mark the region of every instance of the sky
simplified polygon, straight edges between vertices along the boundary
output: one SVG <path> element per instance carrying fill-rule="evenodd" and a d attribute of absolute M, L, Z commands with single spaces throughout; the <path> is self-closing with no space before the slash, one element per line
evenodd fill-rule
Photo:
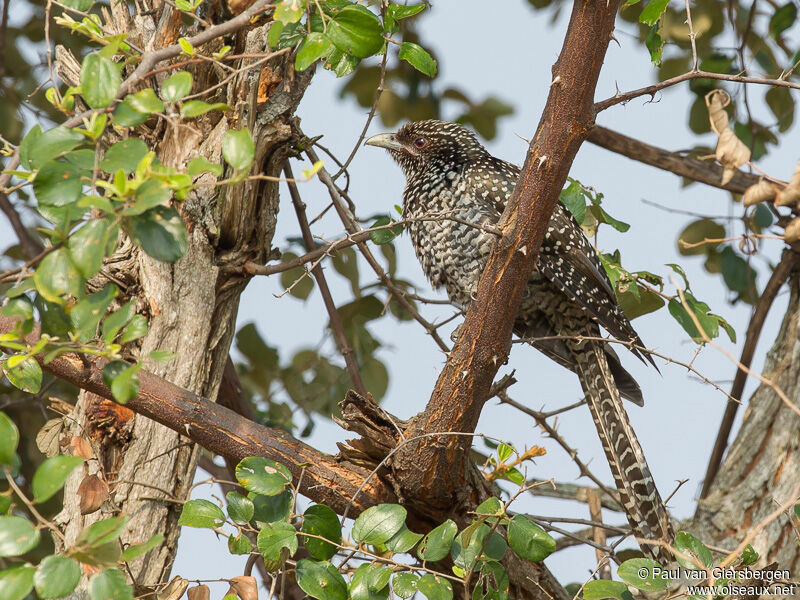
<path fill-rule="evenodd" d="M 553 23 L 550 12 L 535 12 L 525 1 L 438 0 L 419 21 L 420 37 L 439 59 L 439 87 L 458 86 L 478 100 L 492 94 L 514 106 L 514 114 L 499 121 L 498 136 L 486 145 L 494 155 L 521 165 L 547 96 L 551 66 L 557 57 L 566 27 L 564 15 Z M 604 194 L 604 209 L 632 225 L 626 234 L 602 227 L 598 244 L 605 252 L 620 248 L 625 268 L 669 275 L 668 263 L 679 262 L 687 271 L 694 293 L 731 323 L 739 335 L 736 345 L 723 336 L 716 341 L 734 355 L 739 355 L 752 307 L 744 304 L 730 305 L 721 278 L 705 273 L 700 259 L 678 255 L 675 237 L 693 217 L 669 211 L 690 211 L 710 215 L 740 215 L 741 205 L 731 206 L 728 193 L 698 184 L 683 188 L 679 178 L 587 144 L 580 149 L 570 175 Z M 726 398 L 682 368 L 658 361 L 661 375 L 620 349 L 623 363 L 643 388 L 644 408 L 625 403 L 663 497 L 669 496 L 680 480 L 689 479 L 668 502 L 674 517 L 691 517 Z M 418 324 L 382 319 L 369 328 L 386 345 L 378 352 L 390 371 L 390 387 L 381 406 L 401 419 L 422 411 L 446 358 Z M 282 354 L 319 343 L 327 317 L 317 293 L 304 302 L 287 295 L 275 298 L 282 290 L 278 277 L 254 278 L 242 295 L 238 325 L 255 322 L 268 344 L 282 347 Z M 693 97 L 685 86 L 671 89 L 650 102 L 645 97 L 600 113 L 597 123 L 672 151 L 715 142 L 713 136 L 695 136 L 685 124 Z M 306 135 L 324 135 L 324 143 L 339 156 L 347 156 L 363 126 L 367 110 L 338 96 L 343 82 L 320 68 L 298 110 Z M 543 446 L 548 453 L 527 466 L 528 477 L 587 484 L 570 458 L 537 428 L 533 420 L 508 407 L 489 400 L 484 409 L 477 431 L 512 442 L 516 447 Z M 498 377 L 515 370 L 518 381 L 510 390 L 511 397 L 534 408 L 550 410 L 578 401 L 582 395 L 577 378 L 531 348 L 517 344 Z M 735 365 L 711 347 L 694 356 L 697 347 L 664 309 L 632 322 L 647 346 L 683 362 L 691 361 L 698 370 L 727 389 L 735 373 Z M 401 200 L 404 177 L 383 150 L 368 147 L 360 149 L 351 167 L 351 195 L 361 216 L 390 212 Z M 631 26 L 619 20 L 616 36 L 620 44 L 611 43 L 597 89 L 597 100 L 651 83 L 654 75 L 648 55 L 629 34 Z M 214 551 L 208 550 L 215 537 L 208 531 L 183 528 L 174 572 L 188 578 L 214 579 L 240 574 L 243 560 L 229 556 L 222 540 Z M 558 429 L 593 471 L 611 486 L 611 479 L 588 409 L 581 407 L 559 417 Z M 593 549 L 582 547 L 558 552 L 544 561 L 562 583 L 585 581 L 595 564 Z M 589 518 L 587 506 L 578 503 L 522 496 L 512 508 L 537 515 Z M 437 296 L 426 282 L 406 235 L 396 240 L 400 277 L 414 282 L 422 295 Z M 753 367 L 760 370 L 766 350 L 774 338 L 788 298 L 784 290 L 775 303 L 763 331 Z M 334 424 L 319 417 L 309 443 L 329 453 L 349 435 Z M 799 147 L 770 152 L 759 164 L 768 173 L 787 179 L 793 170 Z M 311 182 L 300 187 L 310 215 L 319 213 L 330 201 L 322 184 Z M 288 195 L 284 194 L 274 245 L 298 234 Z M 332 215 L 314 226 L 314 233 L 327 239 L 342 237 L 343 227 Z M 339 305 L 351 300 L 350 286 L 337 276 L 329 276 L 332 293 Z M 448 307 L 422 307 L 427 320 L 443 319 L 453 313 Z M 780 252 L 780 241 L 767 241 L 764 254 L 774 261 Z M 195 497 L 219 496 L 219 489 L 197 488 Z M 624 516 L 607 512 L 606 523 L 622 524 Z M 370 135 L 386 130 L 377 118 L 370 127 Z M 5 222 L 0 223 L 0 236 L 11 235 Z M 768 278 L 762 270 L 758 281 L 760 290 Z M 782 139 L 797 138 L 797 127 Z M 370 279 L 368 270 L 362 267 L 362 281 Z M 756 388 L 750 380 L 744 398 Z M 755 106 L 756 113 L 766 114 L 764 106 Z"/>

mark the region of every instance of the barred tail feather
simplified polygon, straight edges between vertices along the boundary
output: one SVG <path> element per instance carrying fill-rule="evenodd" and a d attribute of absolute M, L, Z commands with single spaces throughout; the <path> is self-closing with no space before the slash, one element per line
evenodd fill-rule
<path fill-rule="evenodd" d="M 641 447 L 624 408 L 605 352 L 601 344 L 589 341 L 575 344 L 571 349 L 575 355 L 579 377 L 628 520 L 636 537 L 648 540 L 660 540 L 671 543 L 674 538 L 667 511 L 656 487 Z M 645 555 L 665 565 L 673 560 L 670 552 L 664 547 L 651 544 L 639 544 Z"/>

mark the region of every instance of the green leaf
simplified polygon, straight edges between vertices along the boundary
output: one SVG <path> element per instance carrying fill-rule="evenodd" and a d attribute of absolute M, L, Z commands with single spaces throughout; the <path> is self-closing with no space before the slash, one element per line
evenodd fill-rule
<path fill-rule="evenodd" d="M 225 516 L 221 509 L 211 501 L 203 499 L 194 499 L 188 501 L 183 505 L 178 524 L 182 526 L 186 526 L 198 528 L 209 528 L 220 527 L 225 521 Z"/>
<path fill-rule="evenodd" d="M 122 127 L 131 127 L 139 125 L 148 120 L 149 113 L 139 111 L 134 108 L 129 95 L 125 100 L 116 106 L 112 115 L 112 119 L 115 125 Z"/>
<path fill-rule="evenodd" d="M 12 385 L 19 389 L 29 393 L 38 393 L 41 387 L 42 375 L 42 371 L 40 366 L 36 359 L 32 357 L 23 357 L 19 355 L 20 360 L 14 361 L 10 360 L 18 357 L 11 357 L 2 363 L 3 369 L 7 378 Z"/>
<path fill-rule="evenodd" d="M 164 104 L 156 95 L 152 88 L 146 88 L 136 93 L 128 95 L 126 99 L 132 109 L 143 114 L 160 113 L 164 111 Z"/>
<path fill-rule="evenodd" d="M 491 528 L 480 521 L 474 521 L 472 525 L 464 529 L 454 540 L 451 551 L 451 555 L 455 566 L 465 571 L 474 568 L 476 560 L 484 556 L 492 560 L 498 561 L 502 559 L 507 549 L 507 542 L 497 533 L 493 533 L 487 542 L 486 537 L 490 534 Z"/>
<path fill-rule="evenodd" d="M 314 281 L 306 272 L 303 267 L 297 267 L 284 271 L 280 275 L 280 282 L 283 287 L 287 289 L 291 288 L 290 294 L 297 298 L 304 300 L 308 298 L 314 287 Z M 296 258 L 296 254 L 292 252 L 284 252 L 281 257 L 281 262 L 287 262 Z M 336 259 L 334 256 L 334 268 L 336 265 Z"/>
<path fill-rule="evenodd" d="M 789 2 L 776 9 L 771 18 L 769 24 L 769 32 L 772 37 L 776 39 L 785 31 L 791 27 L 797 19 L 798 12 L 797 7 L 794 2 L 790 0 Z"/>
<path fill-rule="evenodd" d="M 181 108 L 181 116 L 187 118 L 193 118 L 214 110 L 225 111 L 230 111 L 231 107 L 224 103 L 208 103 L 198 100 L 190 100 L 183 104 Z"/>
<path fill-rule="evenodd" d="M 642 11 L 639 18 L 640 22 L 650 26 L 655 25 L 665 11 L 669 3 L 669 0 L 650 0 Z"/>
<path fill-rule="evenodd" d="M 72 150 L 85 142 L 84 136 L 77 131 L 61 126 L 42 132 L 41 127 L 37 125 L 30 130 L 21 143 L 19 149 L 20 161 L 24 167 L 30 169 L 39 167 L 49 160 L 56 158 Z"/>
<path fill-rule="evenodd" d="M 278 48 L 279 42 L 284 29 L 284 24 L 279 21 L 273 21 L 269 29 L 268 36 L 268 43 L 270 47 L 274 49 Z"/>
<path fill-rule="evenodd" d="M 122 553 L 122 560 L 129 562 L 134 560 L 144 555 L 151 550 L 161 545 L 164 540 L 164 536 L 160 534 L 154 534 L 150 539 L 145 542 L 138 544 L 130 544 Z"/>
<path fill-rule="evenodd" d="M 208 171 L 217 177 L 221 176 L 225 168 L 221 164 L 212 163 L 203 157 L 196 157 L 189 161 L 187 168 L 187 174 L 194 177 Z"/>
<path fill-rule="evenodd" d="M 224 159 L 235 169 L 240 170 L 250 167 L 254 157 L 255 147 L 249 130 L 245 128 L 240 130 L 231 130 L 227 131 L 224 137 L 222 151 Z"/>
<path fill-rule="evenodd" d="M 250 554 L 252 551 L 252 544 L 249 538 L 242 533 L 240 533 L 235 538 L 232 534 L 228 539 L 228 548 L 230 553 L 234 555 L 241 555 Z"/>
<path fill-rule="evenodd" d="M 161 87 L 161 97 L 164 101 L 171 102 L 175 102 L 181 99 L 190 93 L 192 88 L 193 80 L 191 73 L 182 71 L 173 74 L 165 80 Z"/>
<path fill-rule="evenodd" d="M 138 138 L 129 138 L 113 144 L 105 153 L 104 157 L 99 166 L 106 172 L 110 174 L 114 174 L 121 169 L 127 174 L 133 173 L 139 163 L 149 151 L 145 142 Z"/>
<path fill-rule="evenodd" d="M 97 53 L 91 53 L 83 61 L 80 76 L 82 94 L 86 102 L 90 107 L 95 109 L 108 107 L 116 97 L 121 84 L 120 69 L 113 61 Z"/>
<path fill-rule="evenodd" d="M 433 574 L 428 573 L 419 578 L 417 585 L 417 590 L 429 600 L 452 600 L 453 594 L 452 585 L 448 580 Z"/>
<path fill-rule="evenodd" d="M 726 232 L 724 227 L 713 220 L 706 218 L 702 218 L 687 225 L 679 235 L 677 244 L 679 253 L 685 256 L 706 254 L 716 248 L 720 242 L 714 241 L 703 243 L 706 240 L 714 240 L 721 239 L 726 237 Z"/>
<path fill-rule="evenodd" d="M 437 61 L 422 47 L 412 42 L 403 42 L 398 54 L 399 59 L 406 61 L 419 71 L 430 77 L 435 77 L 437 70 Z"/>
<path fill-rule="evenodd" d="M 335 512 L 329 507 L 323 504 L 317 504 L 309 507 L 303 515 L 301 532 L 323 537 L 330 542 L 318 538 L 304 537 L 304 545 L 312 557 L 321 560 L 330 559 L 337 551 L 336 544 L 340 544 L 342 539 L 341 525 Z"/>
<path fill-rule="evenodd" d="M 68 246 L 71 259 L 78 271 L 87 279 L 91 277 L 99 271 L 109 243 L 112 237 L 116 240 L 118 229 L 115 225 L 112 216 L 100 219 L 91 219 L 71 235 L 68 242 Z"/>
<path fill-rule="evenodd" d="M 424 10 L 426 4 L 421 4 L 406 6 L 395 4 L 390 4 L 386 7 L 384 20 L 385 26 L 385 31 L 391 35 L 399 30 L 399 26 L 395 22 L 415 15 Z"/>
<path fill-rule="evenodd" d="M 12 298 L 0 309 L 0 313 L 4 316 L 21 319 L 21 320 L 26 321 L 33 318 L 33 306 L 30 300 L 27 297 L 23 296 L 22 297 Z"/>
<path fill-rule="evenodd" d="M 296 579 L 300 588 L 309 596 L 318 600 L 346 600 L 348 596 L 347 584 L 342 576 L 330 562 L 322 562 L 306 559 L 302 559 L 297 562 L 296 571 Z"/>
<path fill-rule="evenodd" d="M 70 312 L 70 319 L 75 329 L 79 333 L 81 341 L 87 341 L 92 339 L 95 335 L 100 321 L 117 294 L 118 290 L 114 284 L 109 284 L 100 291 L 90 295 L 76 304 Z"/>
<path fill-rule="evenodd" d="M 103 321 L 102 328 L 103 338 L 106 343 L 111 343 L 116 337 L 121 328 L 134 316 L 136 307 L 135 300 L 131 300 L 119 309 L 112 313 Z"/>
<path fill-rule="evenodd" d="M 126 216 L 134 216 L 139 215 L 157 206 L 165 205 L 169 202 L 170 196 L 170 189 L 163 181 L 153 180 L 147 180 L 138 187 L 135 193 L 133 205 L 124 209 L 121 213 Z"/>
<path fill-rule="evenodd" d="M 11 508 L 12 502 L 10 496 L 6 495 L 0 495 L 0 515 L 4 515 L 8 513 L 9 509 Z M 12 468 L 13 471 L 13 465 Z"/>
<path fill-rule="evenodd" d="M 14 460 L 15 453 L 19 442 L 19 432 L 17 426 L 4 412 L 0 411 L 0 465 L 12 465 Z"/>
<path fill-rule="evenodd" d="M 239 462 L 236 468 L 236 477 L 239 482 L 246 490 L 267 496 L 274 496 L 282 492 L 292 480 L 291 472 L 283 465 L 269 459 L 260 457 L 248 457 Z"/>
<path fill-rule="evenodd" d="M 343 8 L 327 25 L 327 35 L 337 48 L 358 58 L 365 58 L 377 53 L 382 49 L 384 44 L 382 24 L 376 15 L 361 5 L 350 5 Z"/>
<path fill-rule="evenodd" d="M 42 599 L 51 599 L 60 598 L 69 594 L 75 589 L 81 577 L 82 573 L 79 563 L 72 559 L 64 556 L 50 555 L 43 559 L 38 566 L 34 578 L 34 583 L 38 596 Z"/>
<path fill-rule="evenodd" d="M 662 60 L 664 41 L 661 37 L 659 24 L 655 24 L 649 31 L 645 40 L 645 44 L 650 54 L 651 62 L 657 67 L 661 67 Z"/>
<path fill-rule="evenodd" d="M 690 291 L 685 291 L 684 294 L 688 308 L 693 313 L 706 335 L 711 339 L 716 338 L 719 334 L 720 319 L 711 312 L 707 304 L 696 299 Z M 697 343 L 701 343 L 703 338 L 686 308 L 681 302 L 679 298 L 672 298 L 668 305 L 668 310 L 673 317 Z"/>
<path fill-rule="evenodd" d="M 560 193 L 559 199 L 574 216 L 578 224 L 583 224 L 587 211 L 585 195 L 582 187 L 579 181 L 575 180 L 571 180 L 570 184 L 564 189 Z"/>
<path fill-rule="evenodd" d="M 296 23 L 301 19 L 305 11 L 305 0 L 280 0 L 276 5 L 274 13 L 274 20 L 283 24 Z"/>
<path fill-rule="evenodd" d="M 83 529 L 78 538 L 76 545 L 98 548 L 111 543 L 117 544 L 117 540 L 120 536 L 129 519 L 126 515 L 117 517 L 110 517 L 97 522 Z"/>
<path fill-rule="evenodd" d="M 257 539 L 257 547 L 260 554 L 268 561 L 278 561 L 281 557 L 281 551 L 285 548 L 289 550 L 289 556 L 293 556 L 298 551 L 298 545 L 297 532 L 292 524 L 284 521 L 277 521 L 279 522 L 265 524 L 258 534 Z"/>
<path fill-rule="evenodd" d="M 405 553 L 410 551 L 424 536 L 420 534 L 413 532 L 404 524 L 402 528 L 391 538 L 384 544 L 389 551 L 396 553 Z"/>
<path fill-rule="evenodd" d="M 514 448 L 504 443 L 500 443 L 497 449 L 498 459 L 503 463 L 513 456 L 514 452 Z"/>
<path fill-rule="evenodd" d="M 293 495 L 290 489 L 285 491 L 274 496 L 266 496 L 259 494 L 250 493 L 248 496 L 252 501 L 254 505 L 254 514 L 253 519 L 259 527 L 264 523 L 271 523 L 277 521 L 288 521 L 292 513 Z"/>
<path fill-rule="evenodd" d="M 147 334 L 148 328 L 147 319 L 142 315 L 136 315 L 133 316 L 128 324 L 123 329 L 120 336 L 119 341 L 120 344 L 125 344 L 140 338 Z"/>
<path fill-rule="evenodd" d="M 106 364 L 103 369 L 103 377 L 105 382 L 111 389 L 113 397 L 118 403 L 123 404 L 127 403 L 130 399 L 135 398 L 139 392 L 138 370 L 141 368 L 141 364 L 129 365 L 123 361 L 117 360 Z"/>
<path fill-rule="evenodd" d="M 742 552 L 740 558 L 743 566 L 749 566 L 754 564 L 758 561 L 759 555 L 752 546 L 753 545 L 748 544 Z M 795 507 L 795 513 L 799 509 L 797 504 Z"/>
<path fill-rule="evenodd" d="M 47 255 L 42 261 L 34 274 L 34 282 L 40 295 L 50 302 L 62 303 L 61 295 L 68 294 L 77 297 L 82 296 L 82 279 L 70 259 L 68 251 L 64 248 L 60 248 Z"/>
<path fill-rule="evenodd" d="M 354 540 L 360 543 L 375 544 L 384 544 L 401 529 L 405 521 L 407 513 L 406 509 L 396 504 L 381 504 L 369 508 L 360 514 L 353 524 L 352 536 Z"/>
<path fill-rule="evenodd" d="M 250 499 L 235 491 L 231 491 L 226 494 L 226 499 L 228 503 L 227 510 L 230 519 L 235 523 L 244 525 L 250 522 L 254 514 L 254 504 Z"/>
<path fill-rule="evenodd" d="M 351 600 L 386 600 L 389 595 L 389 588 L 384 586 L 379 589 L 372 589 L 370 583 L 376 571 L 381 570 L 381 576 L 383 570 L 387 570 L 390 575 L 391 571 L 386 567 L 378 567 L 367 564 L 361 564 L 352 575 L 350 586 L 350 596 Z M 385 582 L 388 583 L 388 574 Z"/>
<path fill-rule="evenodd" d="M 369 235 L 372 242 L 378 245 L 386 244 L 402 233 L 403 229 L 402 225 L 398 225 L 393 227 L 372 231 L 370 231 Z M 390 224 L 393 221 L 387 216 L 380 216 L 371 226 L 371 228 L 382 227 Z"/>
<path fill-rule="evenodd" d="M 312 32 L 305 37 L 298 48 L 295 60 L 295 70 L 302 71 L 308 68 L 317 60 L 328 54 L 332 47 L 332 43 L 328 37 L 323 33 L 317 32 Z"/>
<path fill-rule="evenodd" d="M 127 577 L 120 569 L 113 567 L 102 571 L 90 579 L 89 584 L 89 597 L 93 600 L 134 600 L 133 590 L 127 583 Z"/>
<path fill-rule="evenodd" d="M 417 554 L 420 559 L 430 562 L 436 562 L 448 555 L 458 530 L 456 523 L 449 519 L 432 530 L 426 535 L 417 550 Z"/>
<path fill-rule="evenodd" d="M 663 571 L 662 567 L 656 562 L 650 559 L 644 558 L 635 558 L 624 561 L 619 567 L 617 574 L 626 583 L 638 589 L 649 592 L 654 592 L 663 590 L 668 588 L 670 584 L 669 578 L 662 579 L 658 574 Z"/>
<path fill-rule="evenodd" d="M 25 518 L 13 515 L 0 516 L 0 557 L 19 556 L 33 549 L 39 543 L 40 537 L 39 531 Z"/>
<path fill-rule="evenodd" d="M 523 515 L 517 514 L 512 520 L 508 530 L 508 542 L 514 552 L 520 557 L 533 562 L 539 562 L 555 551 L 555 540 L 539 526 Z"/>
<path fill-rule="evenodd" d="M 64 206 L 76 201 L 80 197 L 82 189 L 81 173 L 76 167 L 67 163 L 55 161 L 48 161 L 40 168 L 33 182 L 33 188 L 39 205 Z"/>
<path fill-rule="evenodd" d="M 398 573 L 392 578 L 392 589 L 396 595 L 404 599 L 410 598 L 417 592 L 417 583 L 419 579 L 417 576 L 406 572 Z"/>
<path fill-rule="evenodd" d="M 681 531 L 676 535 L 675 542 L 675 548 L 680 552 L 690 557 L 689 561 L 676 555 L 675 559 L 680 565 L 689 570 L 698 568 L 698 565 L 691 558 L 694 557 L 700 564 L 710 568 L 713 564 L 713 557 L 710 550 L 698 539 L 686 532 Z"/>
<path fill-rule="evenodd" d="M 35 570 L 32 566 L 23 565 L 5 569 L 0 572 L 0 597 L 4 600 L 24 600 L 32 589 L 34 585 L 34 578 Z"/>
<path fill-rule="evenodd" d="M 621 582 L 608 580 L 594 580 L 588 582 L 583 589 L 583 600 L 602 600 L 606 599 L 629 600 L 633 600 L 633 597 L 625 584 Z"/>
<path fill-rule="evenodd" d="M 338 48 L 334 48 L 328 56 L 324 64 L 324 68 L 333 71 L 337 77 L 342 77 L 348 75 L 353 72 L 360 62 L 359 58 L 346 53 Z"/>
<path fill-rule="evenodd" d="M 126 219 L 126 223 L 128 232 L 135 242 L 140 245 L 143 250 L 153 258 L 167 262 L 174 262 L 181 258 L 185 252 L 188 244 L 187 233 L 183 220 L 178 212 L 171 207 L 157 206 L 136 217 L 130 217 Z"/>
<path fill-rule="evenodd" d="M 70 456 L 60 455 L 48 458 L 36 469 L 31 484 L 34 502 L 39 503 L 46 501 L 54 495 L 62 488 L 72 471 L 84 462 L 80 456 Z"/>
<path fill-rule="evenodd" d="M 732 291 L 737 293 L 739 298 L 750 304 L 755 304 L 759 296 L 756 284 L 756 272 L 754 266 L 751 265 L 732 248 L 726 245 L 719 254 L 720 262 L 723 279 L 727 287 Z"/>

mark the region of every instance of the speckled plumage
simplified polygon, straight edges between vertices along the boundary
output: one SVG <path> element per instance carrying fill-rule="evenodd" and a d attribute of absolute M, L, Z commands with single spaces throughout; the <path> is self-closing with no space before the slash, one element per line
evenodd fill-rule
<path fill-rule="evenodd" d="M 641 391 L 608 344 L 599 341 L 562 339 L 566 336 L 599 337 L 601 326 L 618 339 L 643 344 L 618 304 L 612 287 L 597 254 L 568 210 L 558 202 L 551 220 L 514 326 L 515 334 L 527 338 L 563 336 L 559 339 L 532 341 L 534 346 L 579 377 L 629 521 L 638 538 L 671 540 L 672 534 L 666 511 L 620 399 L 620 395 L 642 405 Z M 396 133 L 374 137 L 369 143 L 387 148 L 406 174 L 403 217 L 413 221 L 407 226 L 413 246 L 427 278 L 435 288 L 444 287 L 451 301 L 465 309 L 473 298 L 496 237 L 490 230 L 497 223 L 519 175 L 519 167 L 491 156 L 470 131 L 458 124 L 432 120 L 407 124 Z M 643 545 L 645 553 L 664 563 L 669 556 L 659 546 Z M 456 217 L 462 222 L 442 217 Z"/>

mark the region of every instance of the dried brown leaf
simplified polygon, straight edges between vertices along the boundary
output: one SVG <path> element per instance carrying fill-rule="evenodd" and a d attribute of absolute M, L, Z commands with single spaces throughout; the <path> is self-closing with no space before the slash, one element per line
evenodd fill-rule
<path fill-rule="evenodd" d="M 202 584 L 191 588 L 187 592 L 187 600 L 210 600 L 210 590 L 208 586 Z"/>
<path fill-rule="evenodd" d="M 746 190 L 743 196 L 743 202 L 745 206 L 750 206 L 774 199 L 776 195 L 775 188 L 768 182 L 762 179 L 758 183 L 751 186 Z"/>
<path fill-rule="evenodd" d="M 258 598 L 257 583 L 255 578 L 251 576 L 238 576 L 231 579 L 230 582 L 231 587 L 241 600 L 257 600 Z"/>
<path fill-rule="evenodd" d="M 800 240 L 800 217 L 796 217 L 789 223 L 785 229 L 784 236 L 784 240 L 788 243 L 792 243 Z"/>
<path fill-rule="evenodd" d="M 49 458 L 60 454 L 60 440 L 64 427 L 64 423 L 62 417 L 57 417 L 46 422 L 37 434 L 36 439 L 36 443 L 38 448 L 43 454 Z"/>
<path fill-rule="evenodd" d="M 711 127 L 719 137 L 715 152 L 716 159 L 725 168 L 722 181 L 723 185 L 731 180 L 736 169 L 749 161 L 751 154 L 749 148 L 738 138 L 730 127 L 728 116 L 724 108 L 731 102 L 728 94 L 723 90 L 716 89 L 710 92 L 704 97 L 708 110 Z"/>
<path fill-rule="evenodd" d="M 163 590 L 156 596 L 157 600 L 179 600 L 188 587 L 189 581 L 178 576 L 175 576 Z"/>
<path fill-rule="evenodd" d="M 90 444 L 86 439 L 75 435 L 70 441 L 70 447 L 73 455 L 82 457 L 86 460 L 93 458 L 94 454 Z"/>
<path fill-rule="evenodd" d="M 85 476 L 78 488 L 77 493 L 80 499 L 80 510 L 82 515 L 90 514 L 98 510 L 104 501 L 109 498 L 110 494 L 108 484 L 95 474 Z"/>
<path fill-rule="evenodd" d="M 800 161 L 798 161 L 797 165 L 788 185 L 781 191 L 776 202 L 776 205 L 781 206 L 794 206 L 800 209 Z"/>

